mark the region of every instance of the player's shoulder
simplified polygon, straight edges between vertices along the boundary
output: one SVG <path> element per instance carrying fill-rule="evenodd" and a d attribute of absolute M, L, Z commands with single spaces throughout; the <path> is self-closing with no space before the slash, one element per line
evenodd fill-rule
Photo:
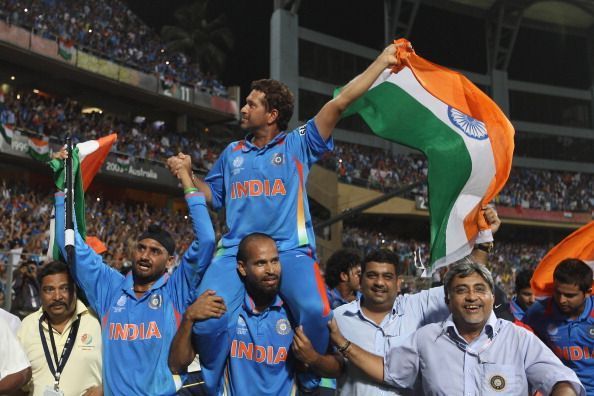
<path fill-rule="evenodd" d="M 239 151 L 245 146 L 245 139 L 241 139 L 239 140 L 233 141 L 227 145 L 225 149 L 224 148 L 224 153 L 231 153 Z"/>
<path fill-rule="evenodd" d="M 334 316 L 338 319 L 336 320 L 341 320 L 345 317 L 349 317 L 352 316 L 357 313 L 359 309 L 359 304 L 357 299 L 346 304 L 344 304 L 338 307 L 333 310 Z"/>

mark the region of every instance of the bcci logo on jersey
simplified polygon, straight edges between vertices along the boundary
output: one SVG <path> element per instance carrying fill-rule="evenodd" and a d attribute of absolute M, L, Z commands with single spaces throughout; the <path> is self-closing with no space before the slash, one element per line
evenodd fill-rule
<path fill-rule="evenodd" d="M 271 160 L 271 164 L 274 165 L 278 165 L 276 166 L 282 165 L 284 161 L 284 157 L 282 153 L 276 153 L 272 156 Z"/>
<path fill-rule="evenodd" d="M 153 294 L 150 299 L 149 302 L 149 307 L 153 309 L 157 309 L 162 306 L 162 296 L 159 294 Z"/>
<path fill-rule="evenodd" d="M 277 321 L 275 328 L 276 328 L 276 332 L 281 335 L 286 335 L 290 333 L 291 329 L 289 322 L 287 319 L 282 318 Z"/>
<path fill-rule="evenodd" d="M 242 335 L 244 335 L 248 333 L 248 331 L 246 323 L 244 319 L 240 316 L 238 319 L 237 326 L 237 334 Z"/>

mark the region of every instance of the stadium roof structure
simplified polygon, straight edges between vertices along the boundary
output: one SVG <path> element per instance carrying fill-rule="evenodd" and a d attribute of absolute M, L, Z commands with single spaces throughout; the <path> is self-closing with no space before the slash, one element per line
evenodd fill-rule
<path fill-rule="evenodd" d="M 511 0 L 422 0 L 423 2 L 438 6 L 452 8 L 459 11 L 461 6 L 465 6 L 476 11 L 485 16 L 493 10 L 505 6 L 512 6 L 522 12 L 526 22 L 548 25 L 556 25 L 560 27 L 566 27 L 578 29 L 590 29 L 594 24 L 594 1 L 590 0 Z"/>

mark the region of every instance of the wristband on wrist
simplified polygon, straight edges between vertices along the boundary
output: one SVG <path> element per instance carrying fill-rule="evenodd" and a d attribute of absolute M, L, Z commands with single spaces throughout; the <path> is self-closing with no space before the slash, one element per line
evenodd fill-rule
<path fill-rule="evenodd" d="M 198 189 L 194 187 L 192 187 L 184 189 L 184 194 L 187 194 L 198 191 Z"/>
<path fill-rule="evenodd" d="M 351 341 L 347 340 L 342 346 L 338 347 L 338 351 L 343 355 L 345 354 L 348 349 L 351 345 Z"/>

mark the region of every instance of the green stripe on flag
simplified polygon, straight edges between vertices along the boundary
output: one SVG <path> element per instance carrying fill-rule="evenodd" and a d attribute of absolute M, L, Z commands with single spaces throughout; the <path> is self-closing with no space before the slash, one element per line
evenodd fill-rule
<path fill-rule="evenodd" d="M 358 112 L 374 133 L 386 139 L 405 145 L 423 152 L 428 158 L 429 209 L 431 214 L 431 252 L 432 262 L 446 254 L 446 228 L 451 210 L 456 200 L 470 176 L 472 168 L 472 162 L 463 139 L 446 124 L 439 119 L 426 107 L 398 86 L 390 82 L 384 82 L 370 90 L 347 109 L 346 116 Z"/>
<path fill-rule="evenodd" d="M 79 150 L 76 146 L 72 152 L 72 157 L 74 176 L 73 184 L 74 186 L 74 207 L 78 231 L 82 238 L 86 239 L 85 205 L 84 200 L 84 194 L 81 171 L 80 169 Z M 60 191 L 64 191 L 66 187 L 66 182 L 65 161 L 56 159 L 49 161 L 49 164 L 54 173 L 54 181 L 56 186 Z M 63 230 L 58 230 L 58 232 L 63 232 Z"/>

